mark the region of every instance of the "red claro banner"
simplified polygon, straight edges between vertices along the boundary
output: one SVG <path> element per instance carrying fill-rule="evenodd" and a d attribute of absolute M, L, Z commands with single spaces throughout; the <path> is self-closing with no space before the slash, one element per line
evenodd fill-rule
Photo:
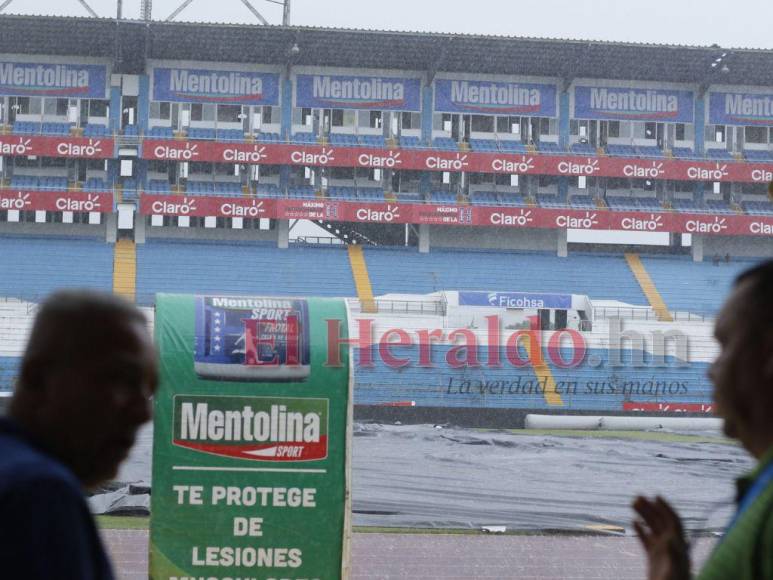
<path fill-rule="evenodd" d="M 73 192 L 65 191 L 61 192 L 0 189 L 0 210 L 5 211 L 11 210 L 24 211 L 59 211 L 109 213 L 113 212 L 113 193 L 101 193 Z"/>
<path fill-rule="evenodd" d="M 33 156 L 79 158 L 96 159 L 114 158 L 114 139 L 75 137 L 31 136 L 21 135 L 0 135 L 0 156 Z"/>
<path fill-rule="evenodd" d="M 773 164 L 750 163 L 730 161 L 692 161 L 677 159 L 636 159 L 612 157 L 552 156 L 533 154 L 513 154 L 400 149 L 359 148 L 312 145 L 233 143 L 202 141 L 148 140 L 143 142 L 142 157 L 149 160 L 199 161 L 233 163 L 344 167 L 358 167 L 431 171 L 494 173 L 526 175 L 531 174 L 573 176 L 623 177 L 646 179 L 663 179 L 683 181 L 713 181 L 761 183 L 773 180 Z"/>
<path fill-rule="evenodd" d="M 597 230 L 621 230 L 625 231 L 690 233 L 713 235 L 773 236 L 773 216 L 687 214 L 671 212 L 616 212 L 605 210 L 590 210 L 475 206 L 390 203 L 366 203 L 316 199 L 267 199 L 243 197 L 210 197 L 142 194 L 140 204 L 140 212 L 145 215 L 237 217 L 252 218 L 299 219 L 388 224 L 421 224 L 486 227 Z"/>

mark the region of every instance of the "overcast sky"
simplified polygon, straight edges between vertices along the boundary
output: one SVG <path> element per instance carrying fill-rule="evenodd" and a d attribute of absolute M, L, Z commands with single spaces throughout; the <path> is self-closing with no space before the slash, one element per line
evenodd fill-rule
<path fill-rule="evenodd" d="M 773 2 L 768 0 L 410 0 L 293 0 L 292 23 L 302 25 L 488 34 L 702 45 L 718 44 L 724 47 L 744 47 L 773 49 Z M 256 22 L 240 0 L 195 0 L 179 16 L 177 20 L 231 22 Z M 85 10 L 77 0 L 14 0 L 5 12 L 21 13 L 85 15 Z M 281 22 L 281 7 L 264 0 L 252 0 L 254 4 L 272 24 Z M 164 19 L 180 4 L 182 0 L 153 0 L 154 19 Z M 100 15 L 115 16 L 115 0 L 86 0 Z M 124 0 L 124 14 L 128 17 L 138 17 L 140 0 Z"/>

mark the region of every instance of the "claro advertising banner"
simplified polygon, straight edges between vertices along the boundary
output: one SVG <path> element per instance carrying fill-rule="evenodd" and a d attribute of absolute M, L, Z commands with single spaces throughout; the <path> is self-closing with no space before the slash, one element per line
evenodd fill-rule
<path fill-rule="evenodd" d="M 406 111 L 419 111 L 421 107 L 421 79 L 372 76 L 351 76 L 316 74 L 314 75 L 297 75 L 296 80 L 296 93 L 295 97 L 296 107 L 347 109 L 397 110 Z"/>
<path fill-rule="evenodd" d="M 556 86 L 547 84 L 444 79 L 436 79 L 435 84 L 435 110 L 441 112 L 451 112 L 490 115 L 521 115 L 547 117 L 557 117 Z"/>
<path fill-rule="evenodd" d="M 0 95 L 105 99 L 107 86 L 107 66 L 90 64 L 63 64 L 10 62 L 0 60 Z"/>
<path fill-rule="evenodd" d="M 279 75 L 274 73 L 177 68 L 154 68 L 153 73 L 153 87 L 152 92 L 154 101 L 167 101 L 230 104 L 259 105 L 277 105 L 279 101 Z"/>
<path fill-rule="evenodd" d="M 653 159 L 599 156 L 520 154 L 450 151 L 426 149 L 394 149 L 291 144 L 231 143 L 208 141 L 186 141 L 146 139 L 142 147 L 143 159 L 187 161 L 209 161 L 222 163 L 261 164 L 330 167 L 360 167 L 402 170 L 492 173 L 496 174 L 615 177 L 646 179 L 665 179 L 681 181 L 706 181 L 766 183 L 773 179 L 773 164 L 661 158 Z"/>
<path fill-rule="evenodd" d="M 685 90 L 595 86 L 576 86 L 574 92 L 574 118 L 583 119 L 630 120 L 665 122 L 692 123 L 694 118 L 694 92 Z"/>
<path fill-rule="evenodd" d="M 344 300 L 248 296 L 214 296 L 158 295 L 156 303 L 155 334 L 160 354 L 161 384 L 154 402 L 155 408 L 150 563 L 150 579 L 169 580 L 182 578 L 345 579 L 349 577 L 349 479 L 351 391 L 348 347 L 338 348 L 347 338 L 347 312 Z M 333 350 L 329 352 L 329 332 L 335 333 Z"/>
<path fill-rule="evenodd" d="M 754 125 L 773 126 L 773 94 L 765 94 L 734 92 L 710 92 L 709 97 L 709 124 L 753 126 Z"/>
<path fill-rule="evenodd" d="M 155 194 L 142 194 L 140 201 L 140 212 L 145 215 L 236 217 L 252 219 L 265 218 L 322 220 L 361 223 L 442 225 L 517 228 L 639 231 L 638 232 L 665 232 L 718 235 L 773 236 L 773 216 L 694 214 L 676 212 L 612 211 L 605 209 L 589 210 L 566 208 L 552 208 L 447 204 L 404 203 L 398 200 L 379 203 L 334 200 L 321 198 L 307 199 L 286 199 Z"/>

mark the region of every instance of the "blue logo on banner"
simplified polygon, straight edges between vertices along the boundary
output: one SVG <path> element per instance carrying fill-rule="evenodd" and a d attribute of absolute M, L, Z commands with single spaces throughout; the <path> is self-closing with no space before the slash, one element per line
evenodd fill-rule
<path fill-rule="evenodd" d="M 581 119 L 635 120 L 692 123 L 694 118 L 694 95 L 692 91 L 611 87 L 577 86 L 574 93 L 574 118 Z"/>
<path fill-rule="evenodd" d="M 748 126 L 753 125 L 773 125 L 773 94 L 759 94 L 712 92 L 709 96 L 709 124 L 738 125 Z"/>
<path fill-rule="evenodd" d="M 435 110 L 441 112 L 473 113 L 494 115 L 509 114 L 548 117 L 555 117 L 557 113 L 556 98 L 556 86 L 542 84 L 437 79 L 435 83 Z"/>
<path fill-rule="evenodd" d="M 421 79 L 413 79 L 361 76 L 315 75 L 298 75 L 296 79 L 296 106 L 311 108 L 365 109 L 384 110 L 419 111 L 421 102 Z"/>
<path fill-rule="evenodd" d="M 4 95 L 25 96 L 31 95 L 70 98 L 89 98 L 102 99 L 106 98 L 107 78 L 107 67 L 103 65 L 51 64 L 4 62 L 0 62 L 0 94 Z"/>
<path fill-rule="evenodd" d="M 565 294 L 524 293 L 514 292 L 480 292 L 470 291 L 468 292 L 459 292 L 459 305 L 531 309 L 561 309 L 566 310 L 571 309 L 573 295 Z"/>
<path fill-rule="evenodd" d="M 279 101 L 279 74 L 236 71 L 224 71 L 197 69 L 182 69 L 156 68 L 153 72 L 153 100 L 158 101 L 193 102 L 229 104 L 262 105 L 277 105 Z"/>

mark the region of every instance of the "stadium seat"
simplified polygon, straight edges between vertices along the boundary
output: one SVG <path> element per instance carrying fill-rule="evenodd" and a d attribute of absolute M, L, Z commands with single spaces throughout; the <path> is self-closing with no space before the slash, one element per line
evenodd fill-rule
<path fill-rule="evenodd" d="M 528 151 L 526 144 L 521 141 L 517 140 L 509 140 L 499 139 L 499 148 L 502 152 L 511 153 L 527 153 Z"/>
<path fill-rule="evenodd" d="M 566 207 L 567 203 L 554 194 L 539 194 L 536 196 L 536 200 L 539 206 L 545 208 L 561 208 Z"/>
<path fill-rule="evenodd" d="M 176 242 L 171 241 L 150 240 L 137 246 L 137 303 L 151 305 L 157 292 L 179 292 L 199 294 L 214 294 L 354 297 L 356 293 L 347 253 L 343 248 L 296 246 L 286 250 L 278 249 L 275 244 L 202 242 L 193 240 Z M 112 261 L 107 271 L 112 282 Z"/>
<path fill-rule="evenodd" d="M 188 131 L 187 135 L 189 139 L 196 140 L 214 140 L 216 137 L 216 133 L 215 129 L 211 128 L 202 128 L 190 127 Z"/>
<path fill-rule="evenodd" d="M 425 200 L 421 193 L 415 192 L 393 192 L 398 201 L 406 203 L 423 203 Z"/>
<path fill-rule="evenodd" d="M 632 145 L 608 144 L 606 148 L 607 154 L 611 156 L 632 157 L 638 156 L 636 148 Z"/>
<path fill-rule="evenodd" d="M 607 195 L 606 202 L 609 208 L 613 210 L 626 211 L 660 211 L 664 208 L 658 199 L 649 197 L 624 197 Z"/>
<path fill-rule="evenodd" d="M 522 194 L 518 193 L 504 192 L 500 192 L 499 197 L 500 201 L 503 205 L 519 207 L 524 207 L 528 205 Z"/>
<path fill-rule="evenodd" d="M 664 156 L 663 150 L 656 146 L 637 146 L 636 149 L 638 156 L 642 157 L 659 158 Z"/>
<path fill-rule="evenodd" d="M 257 140 L 264 143 L 280 143 L 284 141 L 279 133 L 267 132 L 262 132 L 256 135 Z"/>
<path fill-rule="evenodd" d="M 730 161 L 734 159 L 731 153 L 727 149 L 723 148 L 706 148 L 706 157 L 710 159 L 721 160 L 725 160 Z"/>
<path fill-rule="evenodd" d="M 264 197 L 275 198 L 282 197 L 282 194 L 280 190 L 278 185 L 274 184 L 264 184 L 260 183 L 255 185 L 254 191 L 256 195 Z"/>
<path fill-rule="evenodd" d="M 96 137 L 94 138 L 104 137 L 109 134 L 109 130 L 106 125 L 98 124 L 89 124 L 84 127 L 83 131 L 84 137 Z"/>
<path fill-rule="evenodd" d="M 569 205 L 572 207 L 582 209 L 596 209 L 597 207 L 595 200 L 589 195 L 573 195 L 569 200 Z"/>
<path fill-rule="evenodd" d="M 148 183 L 147 191 L 151 193 L 158 193 L 167 194 L 171 193 L 171 184 L 166 180 L 150 180 Z"/>
<path fill-rule="evenodd" d="M 357 196 L 361 201 L 370 202 L 384 202 L 384 191 L 380 188 L 359 188 L 357 191 Z"/>
<path fill-rule="evenodd" d="M 149 128 L 145 135 L 147 137 L 156 138 L 171 139 L 174 135 L 173 131 L 171 127 L 161 126 L 156 126 Z"/>
<path fill-rule="evenodd" d="M 454 139 L 445 137 L 439 137 L 433 139 L 433 147 L 437 149 L 450 150 L 454 150 L 454 151 L 458 149 L 458 143 Z"/>
<path fill-rule="evenodd" d="M 288 188 L 288 197 L 298 199 L 307 199 L 316 197 L 316 192 L 314 186 L 310 185 L 302 185 L 300 186 L 292 186 Z"/>
<path fill-rule="evenodd" d="M 46 122 L 42 124 L 41 130 L 44 135 L 60 136 L 69 136 L 71 132 L 71 124 L 67 123 L 62 123 Z"/>
<path fill-rule="evenodd" d="M 498 196 L 496 192 L 486 191 L 476 191 L 469 194 L 470 203 L 473 205 L 496 206 L 501 204 Z"/>
<path fill-rule="evenodd" d="M 29 299 L 37 301 L 49 293 L 60 288 L 84 287 L 107 291 L 112 291 L 113 257 L 113 247 L 101 240 L 72 237 L 14 237 L 2 236 L 0 240 L 0 272 L 13 272 L 13 275 L 0 276 L 0 296 Z"/>
<path fill-rule="evenodd" d="M 333 186 L 328 188 L 327 193 L 327 197 L 334 200 L 353 201 L 357 200 L 357 191 L 356 187 L 350 186 Z"/>
<path fill-rule="evenodd" d="M 430 203 L 441 204 L 456 204 L 457 198 L 457 194 L 453 192 L 447 191 L 433 191 L 430 195 Z"/>
<path fill-rule="evenodd" d="M 126 136 L 133 137 L 137 137 L 139 134 L 139 127 L 136 125 L 127 125 L 123 127 L 123 134 Z"/>
<path fill-rule="evenodd" d="M 684 213 L 696 212 L 705 210 L 701 205 L 692 199 L 674 199 L 671 201 L 671 205 L 674 210 Z"/>
<path fill-rule="evenodd" d="M 570 148 L 570 153 L 579 155 L 588 156 L 596 155 L 596 149 L 589 143 L 573 143 Z"/>
<path fill-rule="evenodd" d="M 744 157 L 749 161 L 754 161 L 769 162 L 773 161 L 773 152 L 766 150 L 744 150 Z"/>
<path fill-rule="evenodd" d="M 540 153 L 549 154 L 561 154 L 565 152 L 558 143 L 552 142 L 538 142 L 536 145 L 537 149 Z"/>
<path fill-rule="evenodd" d="M 721 200 L 706 200 L 704 203 L 705 206 L 710 212 L 724 214 L 732 214 L 736 213 L 735 211 L 727 201 Z"/>
<path fill-rule="evenodd" d="M 696 158 L 696 154 L 692 149 L 688 148 L 679 147 L 675 147 L 671 150 L 673 157 L 678 158 L 683 158 L 687 159 Z"/>
<path fill-rule="evenodd" d="M 13 132 L 19 134 L 39 134 L 41 131 L 41 123 L 32 122 L 16 121 L 13 125 Z"/>
<path fill-rule="evenodd" d="M 244 141 L 245 137 L 244 131 L 241 129 L 219 129 L 217 132 L 217 140 L 222 141 Z"/>
<path fill-rule="evenodd" d="M 499 148 L 496 139 L 470 139 L 469 143 L 471 148 L 473 151 L 488 152 L 495 152 L 499 150 Z"/>
<path fill-rule="evenodd" d="M 416 136 L 400 136 L 400 148 L 419 148 L 423 147 L 422 143 L 420 138 Z"/>
<path fill-rule="evenodd" d="M 90 177 L 85 181 L 83 186 L 83 190 L 87 192 L 103 192 L 108 191 L 108 187 L 106 181 L 102 178 Z"/>
<path fill-rule="evenodd" d="M 367 147 L 371 147 L 382 148 L 386 146 L 386 143 L 383 135 L 361 135 L 359 138 L 359 143 L 363 146 Z"/>
<path fill-rule="evenodd" d="M 741 205 L 745 212 L 751 215 L 773 215 L 773 203 L 766 200 L 764 201 L 744 201 Z"/>
<path fill-rule="evenodd" d="M 291 140 L 296 143 L 309 144 L 317 144 L 318 140 L 314 134 L 310 132 L 303 132 L 299 133 L 292 134 Z"/>
<path fill-rule="evenodd" d="M 329 143 L 332 145 L 342 147 L 355 147 L 359 145 L 359 142 L 357 136 L 353 134 L 339 133 L 331 132 L 329 135 Z"/>

